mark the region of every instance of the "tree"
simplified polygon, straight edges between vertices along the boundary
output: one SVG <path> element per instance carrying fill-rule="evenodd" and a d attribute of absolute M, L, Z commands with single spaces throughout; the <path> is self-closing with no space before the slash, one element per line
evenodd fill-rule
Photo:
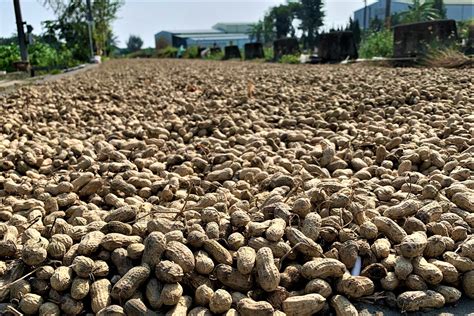
<path fill-rule="evenodd" d="M 300 3 L 295 2 L 291 2 L 287 4 L 282 4 L 278 6 L 271 8 L 269 14 L 269 18 L 273 23 L 276 33 L 276 38 L 278 39 L 287 37 L 290 32 L 292 36 L 296 33 L 293 26 L 293 22 L 300 7 Z"/>
<path fill-rule="evenodd" d="M 305 40 L 305 46 L 312 49 L 314 48 L 316 39 L 318 35 L 318 30 L 323 24 L 324 13 L 322 9 L 323 5 L 322 0 L 301 0 L 301 4 L 297 7 L 295 7 L 296 13 L 297 18 L 302 21 L 299 28 L 302 30 Z"/>
<path fill-rule="evenodd" d="M 80 60 L 89 60 L 89 54 L 87 12 L 86 2 L 82 0 L 44 0 L 44 5 L 50 8 L 57 16 L 56 20 L 52 20 L 43 22 L 50 45 L 61 41 L 65 41 L 67 46 L 73 53 L 74 58 Z M 123 4 L 123 0 L 95 0 L 92 4 L 92 15 L 94 19 L 94 31 L 93 35 L 96 46 L 95 50 L 99 54 L 109 54 L 114 44 L 114 38 L 112 30 L 112 23 L 117 17 L 118 11 Z"/>
<path fill-rule="evenodd" d="M 127 48 L 129 52 L 134 52 L 140 50 L 143 44 L 143 40 L 138 36 L 134 35 L 130 35 L 129 38 L 126 43 Z"/>
<path fill-rule="evenodd" d="M 402 23 L 410 23 L 426 21 L 434 20 L 439 18 L 439 13 L 433 6 L 433 1 L 426 1 L 422 2 L 421 0 L 413 0 L 413 3 L 409 6 L 408 10 L 399 14 Z"/>
<path fill-rule="evenodd" d="M 438 12 L 440 20 L 441 19 L 446 19 L 447 15 L 445 6 L 444 5 L 444 1 L 442 0 L 433 0 L 432 5 L 433 8 Z"/>
<path fill-rule="evenodd" d="M 262 42 L 263 38 L 264 28 L 264 22 L 261 20 L 258 21 L 258 22 L 252 25 L 250 32 L 250 38 L 253 42 L 254 40 L 257 42 Z"/>
<path fill-rule="evenodd" d="M 349 22 L 346 28 L 346 31 L 350 31 L 353 33 L 355 41 L 357 46 L 360 44 L 361 40 L 361 29 L 358 20 L 354 21 L 351 17 L 349 20 Z"/>

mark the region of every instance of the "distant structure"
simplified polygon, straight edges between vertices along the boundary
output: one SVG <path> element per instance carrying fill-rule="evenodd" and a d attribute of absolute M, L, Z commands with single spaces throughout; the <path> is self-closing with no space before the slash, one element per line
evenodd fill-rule
<path fill-rule="evenodd" d="M 211 47 L 215 46 L 223 48 L 230 45 L 235 45 L 242 49 L 246 44 L 251 42 L 249 34 L 254 23 L 218 23 L 208 30 L 178 30 L 172 31 L 164 30 L 156 34 L 155 35 L 155 43 L 157 50 L 168 46 L 172 46 L 177 48 L 182 45 L 184 48 L 192 46 Z"/>
<path fill-rule="evenodd" d="M 474 0 L 444 0 L 447 15 L 446 19 L 452 19 L 458 21 L 470 20 L 474 18 Z M 385 17 L 386 0 L 378 0 L 378 1 L 367 6 L 367 18 L 364 20 L 364 13 L 365 9 L 364 7 L 354 12 L 354 20 L 358 21 L 362 29 L 366 29 L 369 27 L 372 20 L 377 19 L 384 21 Z M 407 11 L 409 7 L 413 2 L 412 0 L 392 0 L 391 9 L 392 14 L 400 12 Z M 365 20 L 366 25 L 363 24 Z"/>

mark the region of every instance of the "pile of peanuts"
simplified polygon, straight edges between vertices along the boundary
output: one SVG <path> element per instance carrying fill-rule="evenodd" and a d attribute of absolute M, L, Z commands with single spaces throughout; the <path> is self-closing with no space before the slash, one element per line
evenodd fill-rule
<path fill-rule="evenodd" d="M 387 68 L 350 65 L 301 66 L 251 63 L 180 60 L 119 60 L 106 63 L 93 70 L 51 82 L 28 86 L 0 98 L 0 314 L 9 315 L 277 315 L 309 315 L 316 314 L 357 315 L 357 302 L 381 303 L 404 312 L 454 305 L 463 296 L 474 297 L 474 70 Z"/>

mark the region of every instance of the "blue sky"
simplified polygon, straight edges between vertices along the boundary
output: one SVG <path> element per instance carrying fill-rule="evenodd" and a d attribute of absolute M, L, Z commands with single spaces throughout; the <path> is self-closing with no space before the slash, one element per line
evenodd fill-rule
<path fill-rule="evenodd" d="M 120 42 L 119 46 L 123 46 L 129 35 L 133 34 L 141 36 L 147 46 L 154 46 L 154 34 L 165 29 L 207 29 L 218 22 L 253 22 L 262 17 L 269 7 L 286 2 L 277 0 L 262 0 L 258 1 L 252 0 L 235 1 L 223 0 L 218 1 L 180 0 L 125 0 L 125 4 L 119 12 L 119 18 L 114 24 L 114 32 L 118 37 Z M 363 6 L 363 0 L 325 0 L 325 9 L 326 13 L 325 28 L 346 24 L 353 11 Z M 53 13 L 44 8 L 41 0 L 21 0 L 23 19 L 33 26 L 36 34 L 42 31 L 40 21 L 54 18 Z M 16 31 L 15 19 L 12 0 L 0 0 L 0 37 L 10 35 Z M 369 0 L 368 3 L 375 2 Z"/>

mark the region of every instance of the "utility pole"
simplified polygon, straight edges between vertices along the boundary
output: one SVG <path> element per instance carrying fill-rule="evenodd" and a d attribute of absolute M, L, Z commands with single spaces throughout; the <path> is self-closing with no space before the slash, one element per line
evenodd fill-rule
<path fill-rule="evenodd" d="M 13 0 L 15 14 L 17 27 L 18 38 L 21 57 L 21 61 L 23 62 L 27 62 L 28 60 L 28 55 L 26 39 L 24 31 L 23 22 L 21 11 L 20 2 L 19 0 Z"/>
<path fill-rule="evenodd" d="M 91 4 L 91 0 L 86 0 L 87 8 L 87 18 L 89 38 L 90 54 L 90 60 L 91 62 L 94 60 L 94 56 L 93 39 L 92 34 L 93 18 Z"/>
<path fill-rule="evenodd" d="M 368 28 L 367 23 L 367 0 L 364 0 L 364 30 L 366 30 Z"/>
<path fill-rule="evenodd" d="M 391 0 L 386 0 L 385 21 L 385 25 L 386 29 L 390 29 L 391 27 Z"/>

